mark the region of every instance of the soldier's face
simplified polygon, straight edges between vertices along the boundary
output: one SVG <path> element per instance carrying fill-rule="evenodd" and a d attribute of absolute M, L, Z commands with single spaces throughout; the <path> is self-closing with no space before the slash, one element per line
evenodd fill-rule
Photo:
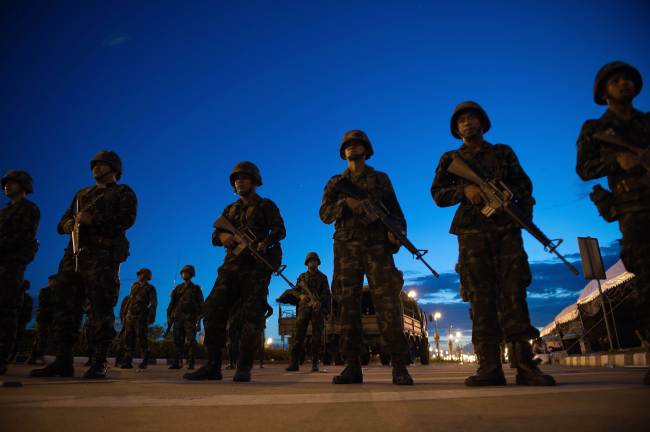
<path fill-rule="evenodd" d="M 6 181 L 3 188 L 4 194 L 9 198 L 11 198 L 19 195 L 22 191 L 22 190 L 21 186 L 17 182 L 10 180 L 11 181 Z"/>
<path fill-rule="evenodd" d="M 246 196 L 250 194 L 254 191 L 255 186 L 251 177 L 245 174 L 239 174 L 236 178 L 234 184 L 235 190 L 238 195 L 242 196 Z"/>
<path fill-rule="evenodd" d="M 347 160 L 361 160 L 361 159 L 365 160 L 365 147 L 362 142 L 358 141 L 351 141 L 344 150 L 344 154 Z"/>
<path fill-rule="evenodd" d="M 93 176 L 96 180 L 105 178 L 106 177 L 112 173 L 112 168 L 107 164 L 103 162 L 97 162 L 93 164 L 92 170 L 92 174 Z"/>
<path fill-rule="evenodd" d="M 475 113 L 470 111 L 461 114 L 458 118 L 458 131 L 459 135 L 463 138 L 467 138 L 474 137 L 482 133 L 482 127 L 481 122 L 479 116 Z"/>
<path fill-rule="evenodd" d="M 317 260 L 313 259 L 310 259 L 307 264 L 307 265 L 310 270 L 314 270 L 318 268 L 319 265 Z"/>
<path fill-rule="evenodd" d="M 634 97 L 636 90 L 636 86 L 628 72 L 621 72 L 612 75 L 608 80 L 606 86 L 606 99 L 610 99 L 618 101 L 631 101 Z"/>
<path fill-rule="evenodd" d="M 146 280 L 146 275 L 144 273 L 140 273 L 138 276 L 138 281 L 142 283 L 146 282 L 147 278 Z"/>
<path fill-rule="evenodd" d="M 189 281 L 191 278 L 191 274 L 189 272 L 185 271 L 186 272 L 182 272 L 181 275 L 184 281 Z"/>

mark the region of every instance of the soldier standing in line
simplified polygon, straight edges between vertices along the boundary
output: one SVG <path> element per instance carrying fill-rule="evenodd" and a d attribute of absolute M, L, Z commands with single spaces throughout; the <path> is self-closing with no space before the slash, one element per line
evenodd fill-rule
<path fill-rule="evenodd" d="M 195 268 L 191 265 L 185 265 L 180 272 L 184 282 L 175 287 L 171 294 L 171 299 L 167 311 L 168 326 L 173 323 L 173 336 L 175 347 L 175 358 L 168 369 L 180 369 L 182 366 L 182 358 L 188 358 L 188 369 L 194 369 L 195 361 L 196 334 L 199 329 L 199 322 L 200 316 L 204 303 L 204 297 L 200 286 L 193 283 L 191 280 L 195 275 Z"/>
<path fill-rule="evenodd" d="M 38 296 L 38 309 L 36 313 L 36 317 L 35 336 L 31 353 L 27 361 L 28 365 L 44 364 L 44 355 L 48 347 L 48 343 L 50 339 L 52 328 L 52 287 L 56 279 L 56 275 L 52 275 L 48 277 L 48 285 L 40 290 Z"/>
<path fill-rule="evenodd" d="M 478 372 L 464 381 L 467 386 L 506 385 L 501 363 L 499 345 L 503 337 L 510 345 L 510 362 L 517 371 L 516 383 L 523 385 L 555 385 L 554 378 L 542 373 L 534 362 L 529 340 L 539 336 L 538 330 L 531 325 L 526 299 L 526 289 L 532 278 L 526 253 L 523 247 L 521 228 L 504 211 L 498 211 L 489 218 L 480 213 L 485 204 L 479 187 L 447 171 L 454 157 L 460 157 L 477 172 L 490 179 L 504 182 L 514 195 L 512 199 L 530 216 L 535 202 L 532 196 L 532 183 L 520 165 L 514 152 L 508 145 L 487 143 L 482 136 L 491 126 L 488 116 L 480 106 L 473 102 L 463 102 L 456 107 L 452 115 L 450 127 L 452 136 L 464 140 L 460 148 L 442 154 L 431 189 L 431 195 L 438 206 L 445 207 L 460 204 L 453 219 L 450 232 L 458 237 L 460 273 L 463 297 L 470 300 L 470 316 L 473 322 L 472 339 L 479 363 Z"/>
<path fill-rule="evenodd" d="M 364 190 L 374 199 L 382 203 L 397 223 L 401 224 L 402 231 L 406 233 L 406 222 L 391 183 L 387 175 L 368 166 L 365 161 L 373 155 L 373 149 L 367 135 L 359 130 L 351 130 L 345 134 L 341 142 L 339 152 L 341 158 L 347 161 L 348 167 L 342 174 L 332 177 L 325 188 L 320 209 L 320 219 L 327 224 L 335 223 L 334 244 L 335 272 L 339 280 L 341 324 L 341 349 L 346 361 L 346 367 L 341 374 L 333 379 L 334 384 L 363 383 L 360 359 L 362 339 L 361 312 L 361 300 L 364 276 L 368 279 L 379 328 L 391 354 L 393 383 L 397 385 L 412 385 L 413 381 L 407 370 L 405 361 L 408 351 L 407 341 L 403 332 L 403 316 L 402 305 L 399 297 L 403 284 L 401 273 L 395 267 L 392 254 L 399 250 L 399 242 L 378 220 L 369 222 L 364 202 L 347 196 L 336 190 L 335 185 L 341 178 L 347 178 L 355 185 Z"/>
<path fill-rule="evenodd" d="M 312 334 L 311 344 L 312 358 L 312 372 L 317 372 L 320 352 L 322 348 L 322 340 L 325 316 L 331 312 L 331 295 L 327 276 L 317 269 L 321 262 L 317 252 L 310 252 L 306 257 L 305 261 L 308 271 L 301 274 L 298 278 L 294 295 L 301 301 L 297 307 L 297 316 L 294 334 L 292 338 L 291 362 L 286 371 L 298 371 L 301 358 L 304 354 L 304 344 L 308 326 L 311 322 Z M 310 292 L 316 297 L 311 298 Z"/>
<path fill-rule="evenodd" d="M 33 192 L 33 184 L 31 176 L 25 171 L 13 170 L 8 172 L 1 178 L 1 184 L 5 195 L 9 200 L 6 206 L 0 209 L 0 375 L 6 374 L 9 357 L 16 342 L 16 336 L 20 303 L 23 295 L 22 287 L 26 266 L 34 259 L 38 246 L 36 235 L 40 218 L 40 211 L 34 203 L 26 199 L 26 195 Z"/>
<path fill-rule="evenodd" d="M 650 132 L 650 113 L 644 113 L 634 108 L 633 99 L 640 93 L 643 83 L 641 74 L 635 67 L 619 61 L 604 65 L 597 74 L 594 86 L 594 101 L 599 105 L 607 105 L 607 110 L 599 119 L 587 120 L 583 125 L 577 143 L 577 173 L 584 181 L 607 177 L 611 192 L 597 185 L 591 196 L 603 218 L 609 222 L 618 221 L 622 235 L 621 258 L 627 270 L 635 274 L 637 279 L 637 297 L 634 320 L 645 340 L 650 340 L 650 229 Z M 650 386 L 650 368 L 644 377 L 644 383 Z"/>
<path fill-rule="evenodd" d="M 237 248 L 240 244 L 234 234 L 220 229 L 215 221 L 212 242 L 214 246 L 224 246 L 227 250 L 223 265 L 218 269 L 218 275 L 213 288 L 206 301 L 204 312 L 205 338 L 204 343 L 208 351 L 208 363 L 195 372 L 185 374 L 184 378 L 190 380 L 222 380 L 221 367 L 221 351 L 226 342 L 226 328 L 229 317 L 234 313 L 241 313 L 241 328 L 239 332 L 239 344 L 237 364 L 233 380 L 237 382 L 250 381 L 255 352 L 258 347 L 267 305 L 268 288 L 272 272 L 267 266 L 259 261 L 247 248 L 241 250 Z M 282 256 L 280 242 L 286 235 L 284 224 L 278 208 L 272 200 L 260 197 L 256 192 L 257 188 L 262 185 L 262 180 L 258 167 L 251 162 L 240 162 L 234 168 L 230 176 L 230 183 L 240 197 L 237 201 L 227 206 L 221 214 L 237 229 L 246 233 L 253 239 L 256 251 L 276 269 L 280 267 Z"/>
<path fill-rule="evenodd" d="M 84 302 L 89 302 L 89 340 L 94 351 L 92 364 L 83 377 L 87 379 L 101 379 L 106 377 L 107 366 L 106 362 L 107 352 L 115 335 L 113 310 L 119 296 L 119 266 L 129 256 L 129 243 L 124 232 L 135 223 L 137 208 L 137 197 L 129 186 L 117 183 L 122 175 L 122 163 L 118 155 L 111 151 L 100 151 L 89 163 L 96 184 L 78 191 L 58 225 L 59 234 L 71 235 L 71 240 L 59 265 L 58 276 L 53 290 L 55 307 L 54 318 L 54 340 L 57 352 L 56 360 L 45 368 L 33 370 L 31 374 L 39 377 L 74 376 L 72 348 L 78 334 Z M 73 242 L 78 234 L 80 248 L 76 254 Z"/>
<path fill-rule="evenodd" d="M 126 316 L 124 337 L 125 341 L 125 358 L 121 367 L 123 369 L 130 369 L 134 366 L 132 364 L 133 354 L 135 349 L 136 337 L 140 345 L 142 358 L 139 368 L 144 370 L 147 366 L 149 357 L 148 346 L 148 328 L 155 320 L 157 304 L 156 288 L 148 282 L 152 279 L 152 271 L 146 268 L 142 268 L 137 273 L 138 280 L 133 284 L 129 295 L 130 299 L 126 311 Z"/>
<path fill-rule="evenodd" d="M 15 361 L 23 340 L 26 325 L 31 321 L 33 308 L 33 298 L 29 293 L 30 283 L 28 280 L 24 280 L 22 285 L 23 295 L 18 320 L 16 336 L 16 341 L 13 348 L 12 353 L 10 356 L 10 361 Z"/>

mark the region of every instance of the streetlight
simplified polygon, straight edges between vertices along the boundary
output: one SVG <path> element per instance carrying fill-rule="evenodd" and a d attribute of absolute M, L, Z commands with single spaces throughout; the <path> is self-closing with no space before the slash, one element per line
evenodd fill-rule
<path fill-rule="evenodd" d="M 410 290 L 407 295 L 409 298 L 414 299 L 417 297 L 417 292 L 414 290 Z"/>
<path fill-rule="evenodd" d="M 456 334 L 456 340 L 458 352 L 458 357 L 460 362 L 462 362 L 462 346 L 461 339 L 462 335 L 460 331 L 457 331 Z"/>
<path fill-rule="evenodd" d="M 437 321 L 441 318 L 441 314 L 440 312 L 436 312 L 431 315 L 433 315 L 434 325 L 435 330 L 434 337 L 436 349 L 436 356 L 439 360 L 440 358 L 440 350 L 439 343 L 440 337 L 438 329 Z"/>

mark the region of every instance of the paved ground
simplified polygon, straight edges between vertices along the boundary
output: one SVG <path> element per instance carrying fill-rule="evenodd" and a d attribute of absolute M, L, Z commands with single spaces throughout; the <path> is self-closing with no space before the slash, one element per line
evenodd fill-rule
<path fill-rule="evenodd" d="M 27 377 L 29 367 L 12 365 L 6 380 L 21 380 L 24 386 L 20 388 L 0 387 L 0 431 L 161 431 L 165 430 L 282 431 L 419 431 L 423 430 L 548 431 L 566 430 L 621 431 L 650 431 L 650 388 L 640 385 L 644 370 L 627 368 L 610 369 L 547 367 L 560 384 L 555 388 L 531 388 L 512 385 L 499 388 L 470 389 L 463 386 L 463 378 L 473 371 L 474 365 L 450 365 L 412 366 L 410 370 L 417 384 L 412 387 L 399 387 L 391 385 L 389 368 L 374 365 L 364 369 L 365 385 L 337 386 L 330 384 L 333 375 L 340 371 L 342 367 L 328 367 L 320 373 L 286 373 L 282 364 L 254 370 L 254 383 L 232 383 L 232 372 L 225 371 L 225 381 L 192 383 L 181 380 L 179 371 L 168 371 L 165 366 L 154 366 L 144 371 L 111 369 L 108 381 L 88 382 L 79 378 L 35 379 Z M 515 381 L 511 370 L 506 370 L 509 384 Z M 78 367 L 77 377 L 84 369 Z"/>

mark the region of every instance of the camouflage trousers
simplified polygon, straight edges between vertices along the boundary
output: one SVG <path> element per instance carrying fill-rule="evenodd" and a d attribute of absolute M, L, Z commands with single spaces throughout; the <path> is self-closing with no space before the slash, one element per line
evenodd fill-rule
<path fill-rule="evenodd" d="M 99 355 L 104 356 L 115 335 L 113 309 L 117 302 L 119 291 L 119 263 L 114 260 L 110 251 L 103 249 L 84 250 L 79 256 L 79 272 L 75 272 L 75 260 L 71 254 L 66 253 L 59 265 L 58 277 L 52 290 L 53 302 L 53 338 L 57 350 L 69 349 L 77 339 L 83 313 L 84 302 L 89 304 L 87 337 L 89 346 Z"/>
<path fill-rule="evenodd" d="M 16 342 L 16 337 L 18 326 L 19 313 L 22 306 L 23 293 L 22 288 L 25 266 L 18 263 L 9 263 L 5 262 L 0 264 L 0 361 L 7 361 L 11 353 Z"/>
<path fill-rule="evenodd" d="M 260 343 L 260 335 L 264 327 L 265 315 L 267 305 L 268 287 L 271 275 L 269 271 L 257 265 L 238 266 L 233 263 L 226 263 L 220 268 L 212 290 L 205 302 L 204 308 L 205 344 L 208 350 L 214 350 L 219 352 L 225 346 L 227 325 L 230 318 L 236 317 L 236 321 L 240 323 L 238 333 L 238 365 L 245 368 L 252 367 L 253 360 Z"/>
<path fill-rule="evenodd" d="M 644 212 L 623 214 L 618 221 L 622 236 L 621 258 L 627 270 L 635 274 L 637 280 L 636 285 L 634 314 L 633 318 L 637 328 L 644 337 L 646 341 L 650 341 L 650 222 L 650 213 Z"/>
<path fill-rule="evenodd" d="M 175 319 L 173 325 L 173 338 L 176 351 L 176 359 L 189 358 L 193 359 L 195 357 L 197 325 L 197 319 Z"/>
<path fill-rule="evenodd" d="M 142 316 L 127 316 L 124 324 L 125 328 L 124 333 L 125 355 L 128 359 L 133 357 L 136 345 L 136 339 L 139 343 L 142 357 L 147 357 L 148 351 L 148 333 L 147 316 L 146 314 Z"/>
<path fill-rule="evenodd" d="M 459 248 L 461 285 L 466 289 L 470 299 L 470 316 L 472 320 L 472 341 L 476 347 L 479 344 L 498 344 L 504 339 L 509 342 L 532 339 L 539 336 L 538 330 L 531 325 L 526 298 L 526 290 L 532 279 L 527 255 L 524 249 L 520 230 L 503 231 L 474 234 L 458 235 Z"/>
<path fill-rule="evenodd" d="M 324 317 L 322 313 L 314 310 L 307 305 L 301 305 L 298 310 L 294 332 L 292 339 L 291 357 L 292 361 L 297 363 L 302 357 L 304 349 L 304 344 L 309 324 L 311 323 L 312 332 L 311 347 L 311 352 L 312 356 L 317 356 L 320 354 L 323 342 L 322 339 L 324 327 Z"/>
<path fill-rule="evenodd" d="M 341 331 L 341 351 L 344 357 L 357 357 L 361 354 L 362 338 L 361 302 L 364 274 L 368 280 L 372 301 L 375 307 L 376 318 L 380 332 L 392 357 L 397 358 L 404 358 L 408 350 L 407 340 L 403 332 L 403 308 L 399 297 L 403 284 L 402 274 L 395 267 L 392 255 L 385 243 L 367 244 L 355 241 L 345 242 L 334 240 L 334 257 L 338 283 L 337 294 L 340 309 Z"/>

